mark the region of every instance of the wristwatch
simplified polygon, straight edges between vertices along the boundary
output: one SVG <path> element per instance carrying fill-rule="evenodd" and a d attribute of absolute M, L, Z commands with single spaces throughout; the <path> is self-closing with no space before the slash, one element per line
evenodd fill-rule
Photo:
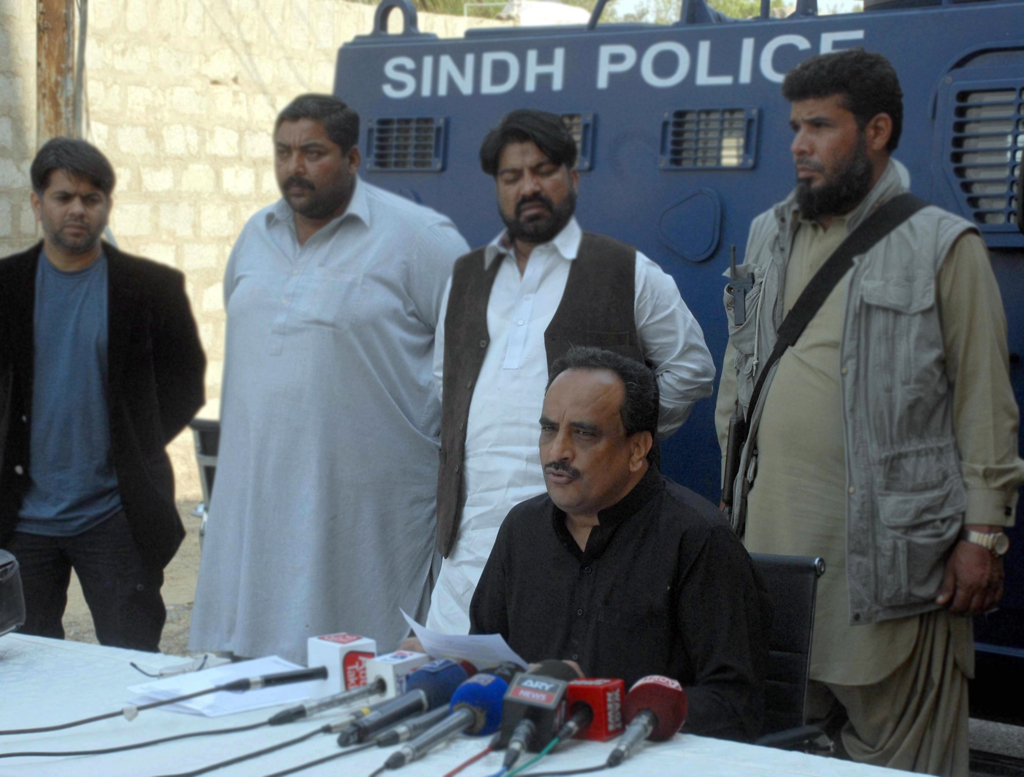
<path fill-rule="evenodd" d="M 964 528 L 960 535 L 960 539 L 983 547 L 990 551 L 994 556 L 999 557 L 1005 555 L 1009 548 L 1009 538 L 1004 532 L 986 533 L 971 530 Z"/>

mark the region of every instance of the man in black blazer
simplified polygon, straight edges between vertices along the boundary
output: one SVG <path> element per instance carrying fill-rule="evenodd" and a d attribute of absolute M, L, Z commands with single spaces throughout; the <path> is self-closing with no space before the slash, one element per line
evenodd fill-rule
<path fill-rule="evenodd" d="M 108 222 L 115 175 L 105 155 L 84 141 L 56 137 L 41 148 L 32 165 L 32 207 L 45 235 L 43 241 L 25 252 L 0 259 L 0 545 L 19 559 L 26 603 L 25 633 L 63 639 L 62 619 L 71 569 L 77 571 L 101 644 L 157 651 L 166 613 L 160 593 L 164 570 L 185 534 L 175 506 L 173 473 L 165 448 L 203 405 L 205 360 L 180 272 L 124 253 L 99 239 Z"/>

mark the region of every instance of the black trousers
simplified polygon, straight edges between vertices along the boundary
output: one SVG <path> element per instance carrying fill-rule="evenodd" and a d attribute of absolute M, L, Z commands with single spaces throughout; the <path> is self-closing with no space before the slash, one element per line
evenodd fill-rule
<path fill-rule="evenodd" d="M 52 537 L 16 532 L 8 540 L 6 549 L 16 557 L 19 563 L 26 607 L 26 621 L 19 632 L 40 636 L 64 639 L 62 619 L 66 605 L 71 569 L 78 577 L 93 619 L 98 641 L 104 645 L 156 652 L 167 613 L 160 592 L 163 581 L 163 571 L 145 563 L 132 539 L 124 512 L 119 513 L 95 527 L 73 537 Z"/>

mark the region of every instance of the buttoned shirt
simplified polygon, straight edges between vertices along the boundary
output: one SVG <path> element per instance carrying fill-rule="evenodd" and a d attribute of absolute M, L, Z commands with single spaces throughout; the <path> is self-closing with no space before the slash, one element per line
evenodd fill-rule
<path fill-rule="evenodd" d="M 228 321 L 219 460 L 192 621 L 192 648 L 229 650 L 245 656 L 275 654 L 304 662 L 308 636 L 346 631 L 376 638 L 381 651 L 393 649 L 408 630 L 399 609 L 425 611 L 428 574 L 432 557 L 440 406 L 431 375 L 433 342 L 444 286 L 456 258 L 469 249 L 449 218 L 358 179 L 348 209 L 299 245 L 292 210 L 282 200 L 252 217 L 232 251 L 224 282 Z"/>
<path fill-rule="evenodd" d="M 549 372 L 543 335 L 559 306 L 583 233 L 574 217 L 553 240 L 534 248 L 521 276 L 507 234 L 499 234 L 485 249 L 485 264 L 501 261 L 488 301 L 487 324 L 490 343 L 474 389 L 467 425 L 464 466 L 466 495 L 456 546 L 444 562 L 432 599 L 428 626 L 449 633 L 467 633 L 469 601 L 502 520 L 516 503 L 545 492 L 538 447 L 539 421 Z M 673 279 L 639 251 L 636 256 L 634 305 L 636 325 L 644 357 L 654 365 L 660 393 L 659 436 L 666 437 L 679 428 L 698 399 L 712 394 L 715 369 L 699 325 L 687 307 Z M 434 353 L 434 375 L 440 392 L 443 361 L 445 311 L 448 303 L 449 283 L 440 315 Z"/>
<path fill-rule="evenodd" d="M 690 710 L 684 731 L 727 738 L 750 739 L 760 734 L 769 622 L 766 594 L 743 547 L 711 503 L 660 475 L 651 469 L 619 503 L 598 513 L 598 521 L 581 550 L 566 526 L 566 515 L 544 494 L 515 507 L 503 524 L 471 604 L 472 633 L 501 633 L 512 649 L 529 662 L 557 659 L 577 661 L 587 677 L 622 678 L 627 688 L 644 675 L 657 674 L 673 677 L 687 689 Z"/>

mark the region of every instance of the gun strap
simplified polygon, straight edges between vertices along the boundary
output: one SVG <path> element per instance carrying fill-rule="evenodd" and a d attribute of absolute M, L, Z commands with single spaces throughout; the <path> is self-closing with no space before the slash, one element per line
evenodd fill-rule
<path fill-rule="evenodd" d="M 789 346 L 794 344 L 840 280 L 849 270 L 855 257 L 865 253 L 883 238 L 929 203 L 909 193 L 903 193 L 886 202 L 874 211 L 859 227 L 849 234 L 811 279 L 780 326 L 776 343 L 768 359 L 761 370 L 753 390 L 747 413 L 747 428 L 758 401 L 768 375 Z"/>

